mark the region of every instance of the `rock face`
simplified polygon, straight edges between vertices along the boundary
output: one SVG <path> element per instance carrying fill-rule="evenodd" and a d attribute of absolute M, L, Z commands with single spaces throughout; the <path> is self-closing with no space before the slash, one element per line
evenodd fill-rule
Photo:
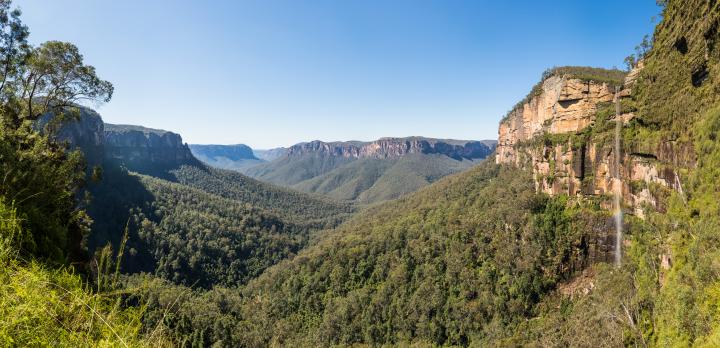
<path fill-rule="evenodd" d="M 416 137 L 406 138 L 382 138 L 372 142 L 329 142 L 315 141 L 294 145 L 288 149 L 287 156 L 294 156 L 312 153 L 322 155 L 349 158 L 375 158 L 379 159 L 400 157 L 409 154 L 441 154 L 456 159 L 474 159 L 485 158 L 494 150 L 494 146 L 489 146 L 479 141 L 467 141 L 445 140 Z"/>
<path fill-rule="evenodd" d="M 406 138 L 383 138 L 370 142 L 351 141 L 345 142 L 330 142 L 314 141 L 295 145 L 287 149 L 283 155 L 271 161 L 244 169 L 243 173 L 257 179 L 279 185 L 283 185 L 302 191 L 327 195 L 339 200 L 351 200 L 362 203 L 372 203 L 397 198 L 417 190 L 448 175 L 462 171 L 478 163 L 493 152 L 495 142 L 448 140 L 417 137 Z"/>
<path fill-rule="evenodd" d="M 191 144 L 189 147 L 192 153 L 198 160 L 217 168 L 235 170 L 240 170 L 264 162 L 266 162 L 256 157 L 252 149 L 248 146 L 243 144 L 229 145 L 197 145 Z"/>
<path fill-rule="evenodd" d="M 155 167 L 160 168 L 172 167 L 182 164 L 196 161 L 187 144 L 183 143 L 181 136 L 175 133 L 136 126 L 105 124 L 104 138 L 105 142 L 105 152 L 106 158 L 118 161 L 133 170 L 144 170 Z"/>
<path fill-rule="evenodd" d="M 542 83 L 540 93 L 532 97 L 526 102 L 516 108 L 500 123 L 499 130 L 496 163 L 513 163 L 520 159 L 515 154 L 515 145 L 533 138 L 545 132 L 552 134 L 575 132 L 583 129 L 592 123 L 597 109 L 597 104 L 601 102 L 609 102 L 613 100 L 613 92 L 607 83 L 601 83 L 557 76 L 551 76 Z"/>
<path fill-rule="evenodd" d="M 599 103 L 613 102 L 615 95 L 608 85 L 557 76 L 552 76 L 544 81 L 539 93 L 531 97 L 528 101 L 511 112 L 499 125 L 499 138 L 496 163 L 528 167 L 532 169 L 537 190 L 551 195 L 566 194 L 573 196 L 601 196 L 622 190 L 624 204 L 639 217 L 644 217 L 644 207 L 648 205 L 653 208 L 662 210 L 652 192 L 652 188 L 659 186 L 682 192 L 682 187 L 677 174 L 669 169 L 663 169 L 662 163 L 692 162 L 694 150 L 686 145 L 680 145 L 670 141 L 664 141 L 652 148 L 639 147 L 632 144 L 624 144 L 619 169 L 615 166 L 614 136 L 609 134 L 595 138 L 591 136 L 571 137 L 593 125 L 596 120 Z M 622 89 L 617 94 L 617 98 L 630 98 L 633 82 L 638 75 L 637 69 L 628 74 Z M 626 123 L 635 116 L 630 112 L 619 114 L 620 121 Z M 562 141 L 548 141 L 554 134 L 557 139 L 567 139 Z M 614 175 L 617 169 L 621 180 L 617 180 Z"/>
<path fill-rule="evenodd" d="M 599 196 L 615 193 L 619 184 L 624 202 L 638 217 L 644 217 L 644 205 L 658 209 L 657 200 L 650 191 L 654 184 L 682 192 L 682 187 L 676 173 L 669 169 L 659 169 L 657 158 L 650 156 L 633 153 L 623 154 L 619 171 L 621 182 L 614 178 L 613 174 L 615 170 L 613 147 L 607 144 L 603 145 L 593 143 L 577 146 L 570 142 L 551 146 L 544 146 L 539 150 L 521 149 L 531 160 L 537 190 L 551 195 L 564 194 L 579 196 Z"/>
<path fill-rule="evenodd" d="M 38 120 L 36 126 L 41 130 L 50 134 L 58 141 L 66 143 L 70 149 L 78 149 L 82 151 L 89 170 L 96 166 L 101 166 L 107 160 L 115 161 L 134 171 L 149 172 L 176 167 L 182 164 L 194 164 L 198 163 L 197 159 L 193 156 L 187 144 L 184 144 L 180 135 L 167 131 L 151 129 L 139 126 L 121 125 L 116 125 L 104 123 L 100 115 L 90 108 L 80 106 L 70 108 L 62 118 L 55 117 L 49 114 L 42 117 Z"/>
<path fill-rule="evenodd" d="M 95 111 L 89 108 L 83 107 L 78 107 L 68 111 L 63 121 L 59 124 L 53 123 L 54 117 L 48 114 L 42 117 L 38 120 L 38 126 L 46 130 L 51 132 L 56 139 L 62 142 L 66 142 L 71 149 L 80 149 L 84 154 L 86 162 L 90 167 L 101 164 L 104 156 L 104 124 L 99 114 Z"/>
<path fill-rule="evenodd" d="M 203 145 L 191 144 L 189 147 L 192 153 L 197 156 L 202 156 L 213 159 L 220 157 L 223 157 L 232 160 L 242 160 L 244 159 L 259 160 L 254 154 L 252 149 L 248 146 L 243 144 L 227 145 Z"/>

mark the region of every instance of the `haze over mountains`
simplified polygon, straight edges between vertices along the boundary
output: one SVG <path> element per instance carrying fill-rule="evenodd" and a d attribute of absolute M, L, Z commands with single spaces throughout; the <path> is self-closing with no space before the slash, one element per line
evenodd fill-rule
<path fill-rule="evenodd" d="M 255 151 L 249 147 L 243 144 L 229 145 L 204 145 L 190 144 L 190 149 L 195 157 L 204 162 L 216 168 L 227 169 L 240 171 L 245 168 L 253 166 L 267 161 L 267 159 L 262 159 L 256 156 Z"/>
<path fill-rule="evenodd" d="M 495 141 L 468 141 L 435 139 L 419 137 L 385 138 L 370 142 L 307 142 L 284 149 L 268 150 L 262 153 L 267 158 L 276 157 L 271 161 L 260 160 L 246 145 L 187 145 L 180 135 L 172 132 L 135 125 L 117 125 L 104 123 L 98 113 L 82 106 L 77 118 L 66 121 L 53 133 L 57 141 L 66 142 L 73 148 L 82 150 L 92 168 L 102 168 L 100 181 L 90 183 L 86 189 L 93 201 L 86 209 L 94 222 L 93 233 L 87 241 L 91 251 L 98 249 L 108 242 L 118 246 L 123 236 L 116 232 L 129 227 L 127 246 L 133 250 L 133 257 L 125 261 L 123 268 L 128 272 L 152 272 L 179 284 L 209 287 L 216 285 L 235 286 L 247 282 L 278 261 L 290 257 L 306 246 L 317 231 L 336 226 L 356 211 L 355 205 L 337 200 L 352 200 L 363 203 L 392 199 L 419 189 L 447 175 L 464 170 L 480 162 L 494 151 Z M 292 187 L 313 193 L 306 194 L 272 184 Z M 257 180 L 240 173 L 239 168 L 261 179 Z M 190 245 L 182 246 L 176 243 L 183 240 L 194 240 Z M 212 164 L 235 170 L 212 168 Z"/>
<path fill-rule="evenodd" d="M 384 138 L 369 142 L 354 141 L 340 142 L 329 142 L 315 141 L 297 144 L 291 147 L 268 150 L 260 153 L 268 160 L 259 160 L 246 145 L 190 145 L 191 150 L 198 158 L 208 164 L 221 168 L 236 170 L 260 180 L 308 192 L 323 194 L 339 200 L 352 200 L 364 203 L 371 203 L 396 198 L 414 191 L 447 175 L 459 172 L 476 164 L 494 151 L 496 140 L 471 141 L 425 138 L 421 137 Z"/>
<path fill-rule="evenodd" d="M 188 285 L 209 286 L 220 283 L 230 286 L 242 284 L 266 268 L 298 251 L 307 244 L 313 232 L 336 225 L 356 210 L 352 205 L 336 202 L 263 183 L 236 172 L 212 168 L 197 160 L 179 134 L 140 126 L 104 124 L 99 114 L 88 108 L 81 108 L 78 119 L 65 122 L 55 134 L 57 140 L 67 142 L 87 155 L 89 166 L 102 169 L 101 180 L 89 184 L 86 189 L 93 203 L 88 206 L 88 214 L 94 221 L 93 233 L 88 240 L 90 250 L 98 249 L 109 242 L 118 246 L 123 236 L 117 233 L 126 227 L 130 229 L 127 244 L 134 254 L 122 265 L 126 271 L 161 273 L 176 282 Z M 181 240 L 194 240 L 190 245 L 174 244 Z M 212 268 L 225 269 L 220 273 L 207 270 L 212 263 Z"/>
<path fill-rule="evenodd" d="M 341 142 L 310 141 L 282 149 L 255 151 L 243 145 L 187 145 L 179 134 L 140 126 L 105 124 L 97 112 L 74 102 L 77 96 L 109 102 L 114 86 L 96 76 L 94 67 L 84 65 L 73 44 L 51 41 L 36 49 L 26 43 L 27 29 L 5 1 L 0 6 L 0 53 L 9 85 L 0 85 L 0 288 L 0 346 L 281 347 L 713 347 L 720 346 L 720 38 L 720 2 L 700 0 L 658 1 L 664 12 L 652 38 L 643 40 L 635 54 L 626 58 L 628 70 L 573 66 L 550 67 L 498 124 L 498 142 L 413 137 Z"/>

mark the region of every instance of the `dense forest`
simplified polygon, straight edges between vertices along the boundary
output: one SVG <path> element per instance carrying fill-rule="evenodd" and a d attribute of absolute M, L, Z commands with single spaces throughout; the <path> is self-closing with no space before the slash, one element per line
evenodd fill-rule
<path fill-rule="evenodd" d="M 255 207 L 269 211 L 296 223 L 322 228 L 335 226 L 355 211 L 354 205 L 350 203 L 339 202 L 317 195 L 311 195 L 263 183 L 236 172 L 228 170 L 216 169 L 201 165 L 199 166 L 181 166 L 170 171 L 170 180 L 223 197 L 245 203 Z"/>
<path fill-rule="evenodd" d="M 88 212 L 94 219 L 93 232 L 90 245 L 98 248 L 111 241 L 118 246 L 121 242 L 122 232 L 127 225 L 130 235 L 126 243 L 129 257 L 124 260 L 124 272 L 150 272 L 177 283 L 202 287 L 217 285 L 229 286 L 242 284 L 256 276 L 267 267 L 294 254 L 307 244 L 313 228 L 308 224 L 290 223 L 274 215 L 245 203 L 215 195 L 198 189 L 152 177 L 130 173 L 120 168 L 106 165 L 102 183 L 92 189 L 94 203 L 90 205 Z"/>
<path fill-rule="evenodd" d="M 250 346 L 273 344 L 301 346 L 425 342 L 429 344 L 478 344 L 509 335 L 517 325 L 537 313 L 537 303 L 560 282 L 591 262 L 604 260 L 603 255 L 594 249 L 597 237 L 588 226 L 608 224 L 609 215 L 595 204 L 587 205 L 562 198 L 553 199 L 536 195 L 529 174 L 518 175 L 516 170 L 486 163 L 469 172 L 448 178 L 412 196 L 365 211 L 292 259 L 282 263 L 251 282 L 239 295 L 225 293 L 222 298 L 231 297 L 226 303 L 235 304 L 214 314 L 231 318 L 236 324 L 228 332 L 217 332 L 211 327 L 193 322 L 192 328 L 226 344 Z M 160 286 L 161 291 L 172 293 L 172 289 Z M 194 332 L 185 327 L 190 338 Z"/>
<path fill-rule="evenodd" d="M 296 190 L 322 195 L 340 201 L 347 201 L 363 204 L 373 204 L 401 197 L 418 190 L 448 175 L 464 171 L 482 161 L 492 153 L 496 142 L 491 140 L 485 141 L 470 141 L 416 137 L 384 138 L 371 142 L 350 141 L 344 142 L 325 142 L 317 141 L 297 144 L 286 150 L 284 154 L 271 161 L 243 168 L 241 172 L 262 181 L 285 186 Z"/>
<path fill-rule="evenodd" d="M 643 220 L 629 215 L 626 220 L 626 248 L 621 268 L 609 265 L 608 241 L 602 239 L 612 227 L 610 212 L 605 209 L 607 196 L 594 198 L 544 197 L 535 193 L 529 173 L 520 175 L 517 169 L 488 164 L 444 180 L 416 194 L 367 210 L 329 233 L 295 257 L 267 270 L 239 293 L 221 287 L 202 294 L 204 301 L 186 297 L 187 309 L 179 309 L 170 325 L 187 342 L 221 342 L 226 345 L 299 345 L 402 344 L 504 346 L 715 346 L 719 343 L 717 286 L 720 273 L 716 268 L 718 228 L 718 135 L 720 131 L 716 47 L 719 12 L 714 1 L 669 1 L 653 37 L 630 62 L 644 66 L 631 97 L 621 107 L 637 114 L 621 132 L 625 152 L 642 154 L 668 140 L 677 149 L 688 147 L 693 151 L 675 151 L 673 169 L 680 173 L 684 191 L 661 192 L 659 205 Z M 543 142 L 565 141 L 569 138 L 610 140 L 612 105 L 598 107 L 598 123 L 579 134 L 540 137 Z M 157 284 L 154 294 L 146 294 L 156 308 L 166 308 L 170 297 L 184 290 L 170 285 Z M 620 74 L 594 77 L 595 70 L 562 68 L 587 79 L 618 81 Z M 203 308 L 214 319 L 208 322 L 192 314 L 191 307 Z M 226 323 L 214 327 L 209 322 Z"/>
<path fill-rule="evenodd" d="M 440 179 L 445 176 L 465 170 L 482 161 L 481 159 L 475 160 L 466 159 L 459 161 L 443 155 L 433 154 L 409 154 L 396 159 L 362 159 L 343 166 L 323 175 L 312 178 L 291 186 L 302 191 L 320 193 L 341 200 L 353 200 L 357 202 L 367 204 L 380 202 L 397 198 L 411 193 Z"/>
<path fill-rule="evenodd" d="M 663 15 L 652 37 L 643 41 L 637 54 L 626 59 L 639 73 L 631 94 L 621 107 L 635 114 L 621 129 L 622 151 L 653 159 L 652 149 L 670 149 L 665 169 L 676 172 L 680 190 L 647 186 L 661 199 L 643 215 L 626 216 L 622 264 L 612 265 L 613 214 L 607 209 L 610 195 L 549 195 L 538 193 L 531 170 L 485 161 L 462 173 L 451 175 L 402 198 L 360 209 L 355 205 L 265 184 L 238 173 L 210 168 L 196 161 L 138 172 L 113 159 L 92 166 L 81 152 L 55 136 L 62 125 L 80 117 L 79 102 L 110 102 L 114 85 L 100 78 L 72 43 L 50 41 L 33 47 L 19 11 L 7 0 L 0 2 L 0 244 L 0 346 L 345 346 L 356 345 L 585 347 L 590 346 L 720 346 L 720 187 L 720 57 L 717 50 L 720 4 L 707 0 L 662 1 Z M 610 141 L 612 105 L 599 105 L 592 125 L 574 134 L 545 134 L 533 140 L 544 143 Z M 602 83 L 620 83 L 626 72 L 570 67 L 549 69 L 540 80 L 559 74 Z"/>

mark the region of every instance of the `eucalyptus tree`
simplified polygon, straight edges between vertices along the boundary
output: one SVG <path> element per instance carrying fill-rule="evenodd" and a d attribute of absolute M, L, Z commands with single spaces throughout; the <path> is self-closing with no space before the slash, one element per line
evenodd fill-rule
<path fill-rule="evenodd" d="M 84 63 L 82 55 L 74 44 L 60 41 L 49 41 L 32 50 L 28 58 L 22 74 L 22 90 L 20 96 L 25 105 L 25 117 L 31 120 L 49 112 L 56 113 L 79 103 L 90 102 L 109 102 L 114 90 L 112 84 L 99 78 L 94 67 Z"/>
<path fill-rule="evenodd" d="M 38 132 L 38 120 L 41 116 L 50 114 L 49 118 L 58 122 L 64 118 L 59 116 L 79 114 L 76 105 L 107 102 L 111 99 L 113 91 L 112 84 L 99 78 L 94 67 L 85 63 L 79 49 L 71 43 L 50 41 L 33 48 L 28 41 L 29 29 L 21 20 L 21 12 L 12 6 L 11 0 L 0 0 L 0 201 L 16 208 L 23 223 L 23 229 L 27 234 L 19 238 L 20 248 L 25 252 L 61 262 L 76 259 L 85 255 L 80 242 L 89 230 L 89 219 L 77 203 L 78 189 L 85 180 L 85 163 L 79 151 L 67 151 L 64 146 L 47 136 L 48 132 Z"/>

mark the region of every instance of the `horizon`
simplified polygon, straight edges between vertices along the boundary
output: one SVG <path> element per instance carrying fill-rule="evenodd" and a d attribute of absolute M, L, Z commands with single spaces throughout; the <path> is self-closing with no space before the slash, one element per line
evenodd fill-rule
<path fill-rule="evenodd" d="M 116 88 L 113 100 L 97 109 L 107 123 L 137 125 L 179 133 L 188 144 L 245 144 L 256 150 L 287 147 L 314 139 L 324 141 L 371 141 L 384 137 L 408 137 L 412 134 L 439 139 L 497 140 L 497 123 L 514 104 L 529 92 L 544 70 L 553 66 L 573 65 L 622 68 L 624 57 L 631 54 L 644 35 L 651 34 L 660 10 L 655 1 L 592 3 L 579 3 L 567 0 L 552 8 L 538 3 L 515 4 L 486 2 L 381 1 L 337 3 L 322 1 L 303 4 L 289 1 L 223 1 L 211 4 L 163 1 L 146 3 L 136 0 L 119 3 L 78 0 L 45 4 L 27 0 L 14 2 L 23 10 L 23 20 L 31 29 L 31 40 L 34 44 L 51 40 L 76 42 L 87 62 L 95 66 L 99 76 L 112 82 Z"/>
<path fill-rule="evenodd" d="M 706 347 L 720 341 L 720 0 L 575 1 L 411 0 L 0 0 L 0 280 L 0 346 L 223 347 L 506 347 Z"/>
<path fill-rule="evenodd" d="M 328 140 L 330 141 L 316 139 L 299 142 L 288 146 L 284 146 L 269 148 L 257 148 L 241 143 L 228 144 L 206 143 L 189 143 L 183 140 L 183 142 L 189 145 L 206 146 L 249 146 L 252 150 L 265 151 L 291 147 L 297 145 L 319 141 L 325 143 L 371 143 L 375 141 L 386 139 L 397 139 L 420 138 L 430 139 L 442 141 L 455 141 L 478 142 L 492 141 L 497 142 L 497 139 L 460 139 L 436 138 L 414 135 L 416 136 L 405 136 L 403 137 L 387 136 L 369 140 L 358 140 L 354 139 L 348 140 Z M 182 137 L 182 133 L 178 135 Z M 133 126 L 131 125 L 123 125 L 126 126 Z"/>

